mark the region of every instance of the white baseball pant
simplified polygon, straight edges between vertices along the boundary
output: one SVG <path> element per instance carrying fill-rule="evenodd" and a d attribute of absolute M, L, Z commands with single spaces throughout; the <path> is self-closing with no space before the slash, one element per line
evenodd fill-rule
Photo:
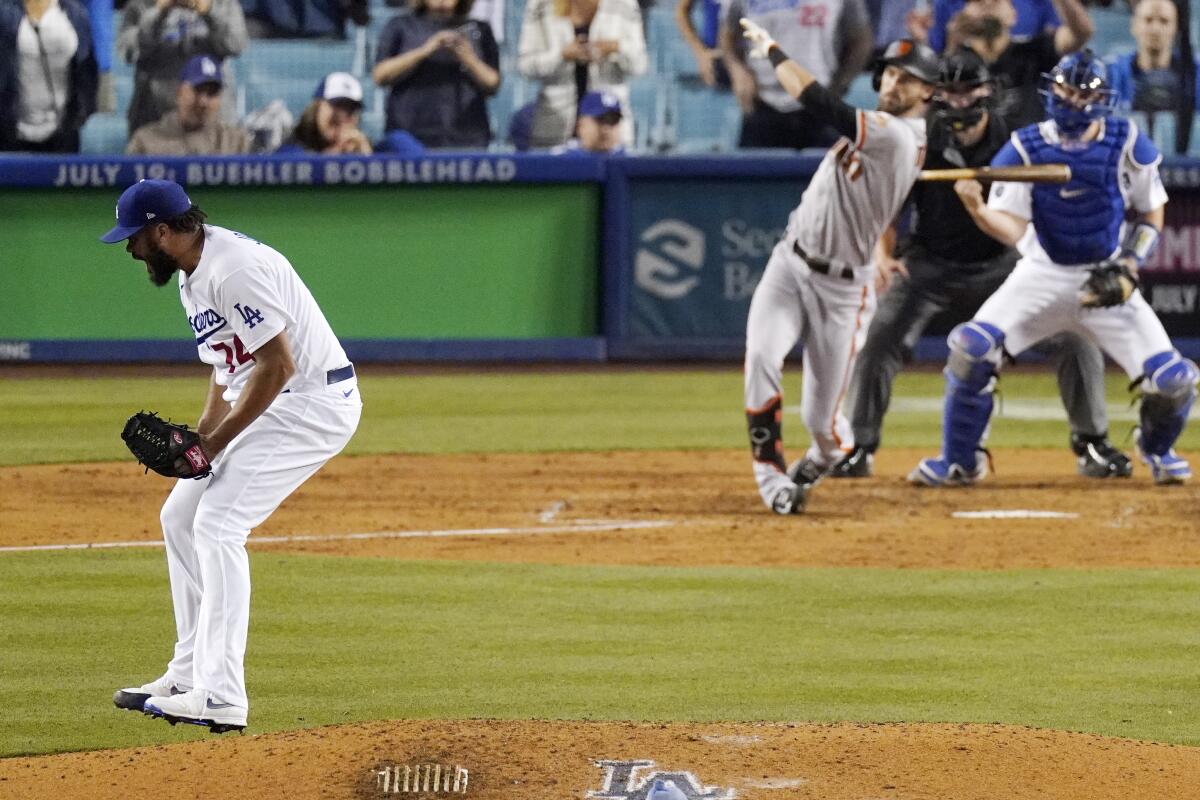
<path fill-rule="evenodd" d="M 863 344 L 876 301 L 873 284 L 815 272 L 793 251 L 790 236 L 777 244 L 752 298 L 748 317 L 744 383 L 745 408 L 752 413 L 783 397 L 782 374 L 784 359 L 798 342 L 803 346 L 803 373 L 801 417 L 812 438 L 806 455 L 821 466 L 829 466 L 854 447 L 853 431 L 841 408 L 856 357 Z M 754 462 L 754 473 L 765 502 L 788 480 L 769 464 Z"/>
<path fill-rule="evenodd" d="M 1005 333 L 1004 346 L 1014 357 L 1045 337 L 1064 331 L 1073 331 L 1090 338 L 1121 367 L 1132 380 L 1142 376 L 1145 361 L 1153 355 L 1173 350 L 1173 346 L 1162 324 L 1139 290 L 1124 304 L 1108 308 L 1092 309 L 1080 307 L 1080 291 L 1088 276 L 1087 270 L 1022 258 L 1006 280 L 977 312 L 974 319 L 992 324 Z"/>
<path fill-rule="evenodd" d="M 202 480 L 179 479 L 165 502 L 160 517 L 164 535 L 177 633 L 174 655 L 165 674 L 175 682 L 211 692 L 218 700 L 248 708 L 243 666 L 250 604 L 250 573 L 245 544 L 250 531 L 267 519 L 292 492 L 346 445 L 358 426 L 362 404 L 352 379 L 310 392 L 284 392 L 213 460 L 213 477 Z M 349 399 L 342 394 L 354 388 Z"/>

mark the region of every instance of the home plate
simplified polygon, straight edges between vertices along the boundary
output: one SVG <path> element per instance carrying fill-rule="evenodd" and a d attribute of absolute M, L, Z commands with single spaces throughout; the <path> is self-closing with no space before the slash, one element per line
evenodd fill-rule
<path fill-rule="evenodd" d="M 952 512 L 952 517 L 962 519 L 1074 519 L 1079 517 L 1079 513 L 1017 509 L 1002 509 L 1000 510 L 961 511 Z"/>

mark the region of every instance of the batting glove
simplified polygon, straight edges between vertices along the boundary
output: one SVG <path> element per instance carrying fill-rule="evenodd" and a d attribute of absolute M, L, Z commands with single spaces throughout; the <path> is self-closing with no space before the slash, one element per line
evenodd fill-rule
<path fill-rule="evenodd" d="M 748 55 L 758 58 L 766 58 L 770 48 L 776 44 L 770 34 L 761 26 L 749 19 L 742 17 L 740 21 L 744 37 L 752 44 Z"/>

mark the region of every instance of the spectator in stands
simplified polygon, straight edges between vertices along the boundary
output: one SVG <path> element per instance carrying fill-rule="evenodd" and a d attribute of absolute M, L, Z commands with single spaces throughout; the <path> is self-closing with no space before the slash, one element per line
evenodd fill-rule
<path fill-rule="evenodd" d="M 245 20 L 238 0 L 127 0 L 117 46 L 127 61 L 135 65 L 133 93 L 127 115 L 129 130 L 134 131 L 146 124 L 157 120 L 174 109 L 179 77 L 185 65 L 193 56 L 208 54 L 219 61 L 240 54 L 247 43 Z M 232 117 L 232 87 L 226 79 L 227 116 Z"/>
<path fill-rule="evenodd" d="M 473 0 L 411 0 L 410 9 L 392 18 L 381 33 L 373 75 L 376 84 L 389 88 L 386 106 L 385 131 L 405 130 L 428 148 L 486 148 L 492 139 L 485 100 L 497 91 L 501 82 L 498 48 L 489 23 L 467 18 Z"/>
<path fill-rule="evenodd" d="M 948 46 L 956 48 L 960 45 L 968 46 L 985 60 L 1000 89 L 998 108 L 1011 130 L 1045 118 L 1044 104 L 1039 93 L 1042 83 L 1042 74 L 1050 70 L 1063 55 L 1081 49 L 1094 33 L 1094 24 L 1080 0 L 1053 0 L 1055 12 L 1064 23 L 1053 31 L 1043 31 L 1020 43 L 1013 38 L 1012 31 L 1016 21 L 1016 10 L 1012 0 L 968 0 L 962 9 L 951 21 L 948 28 Z"/>
<path fill-rule="evenodd" d="M 809 4 L 794 0 L 763 3 L 752 0 L 730 0 L 721 33 L 722 49 L 736 99 L 743 113 L 739 147 L 770 148 L 828 147 L 839 136 L 826 121 L 811 114 L 779 84 L 769 59 L 745 60 L 746 46 L 738 20 L 745 17 L 764 27 L 778 43 L 780 48 L 816 77 L 817 81 L 839 96 L 845 93 L 854 77 L 864 68 L 872 52 L 874 40 L 863 0 L 836 0 L 827 4 Z"/>
<path fill-rule="evenodd" d="M 625 149 L 621 134 L 622 109 L 620 101 L 615 94 L 608 92 L 588 92 L 580 103 L 577 121 L 576 136 L 560 147 L 551 151 L 555 154 L 566 155 L 604 156 L 623 153 Z"/>
<path fill-rule="evenodd" d="M 343 39 L 346 35 L 346 21 L 351 21 L 360 27 L 370 23 L 368 0 L 241 0 L 241 6 L 245 15 L 248 33 L 254 38 L 316 38 L 325 37 Z"/>
<path fill-rule="evenodd" d="M 1118 56 L 1109 67 L 1109 79 L 1122 105 L 1128 109 L 1147 112 L 1174 111 L 1180 104 L 1184 82 L 1184 67 L 1178 48 L 1178 12 L 1173 0 L 1140 0 L 1134 7 L 1131 22 L 1131 32 L 1136 43 L 1136 51 Z M 1200 62 L 1195 62 L 1190 67 L 1196 74 L 1196 101 L 1193 107 L 1200 107 Z"/>
<path fill-rule="evenodd" d="M 493 35 L 498 44 L 503 44 L 505 35 L 505 26 L 506 4 L 505 0 L 475 0 L 468 15 L 470 19 L 486 22 L 491 26 Z M 409 0 L 385 0 L 385 6 L 400 8 L 409 6 Z"/>
<path fill-rule="evenodd" d="M 318 86 L 313 99 L 305 109 L 291 137 L 277 152 L 290 154 L 307 152 L 325 155 L 338 155 L 347 154 L 368 155 L 374 152 L 371 143 L 359 127 L 363 102 L 363 91 L 360 82 L 349 73 L 335 72 L 325 77 Z"/>
<path fill-rule="evenodd" d="M 195 56 L 185 65 L 176 94 L 177 109 L 165 115 L 158 121 L 139 128 L 131 138 L 126 148 L 126 154 L 189 155 L 243 154 L 251 151 L 251 135 L 242 128 L 222 123 L 219 119 L 222 88 L 222 73 L 219 63 L 209 55 Z"/>
<path fill-rule="evenodd" d="M 532 147 L 551 147 L 565 143 L 575 129 L 579 103 L 589 91 L 610 92 L 618 98 L 622 107 L 622 136 L 624 141 L 633 141 L 633 120 L 630 112 L 628 80 L 646 70 L 648 60 L 641 14 L 636 0 L 528 0 L 521 31 L 518 57 L 521 74 L 541 82 L 533 119 L 530 143 Z"/>
<path fill-rule="evenodd" d="M 1013 0 L 1016 16 L 1016 20 L 1011 29 L 1011 38 L 1017 42 L 1026 42 L 1043 33 L 1052 32 L 1060 27 L 1061 21 L 1051 0 Z M 933 0 L 927 35 L 928 44 L 939 54 L 945 50 L 947 39 L 947 27 L 951 19 L 963 9 L 967 0 Z"/>
<path fill-rule="evenodd" d="M 0 150 L 68 153 L 79 152 L 80 143 L 79 130 L 95 110 L 98 74 L 87 10 L 76 0 L 25 0 L 24 4 L 7 0 L 0 4 Z"/>
<path fill-rule="evenodd" d="M 723 61 L 718 39 L 721 21 L 721 0 L 678 0 L 675 12 L 675 20 L 681 34 L 691 50 L 695 59 L 698 73 L 704 84 L 710 87 L 729 88 L 730 78 Z M 701 5 L 701 31 L 697 32 L 693 24 L 692 10 L 698 1 Z"/>

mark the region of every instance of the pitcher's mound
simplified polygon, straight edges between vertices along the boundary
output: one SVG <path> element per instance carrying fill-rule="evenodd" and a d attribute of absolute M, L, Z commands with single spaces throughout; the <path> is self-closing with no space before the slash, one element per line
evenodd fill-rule
<path fill-rule="evenodd" d="M 377 722 L 132 750 L 102 751 L 0 761 L 0 796 L 26 798 L 356 798 L 461 796 L 497 800 L 642 799 L 655 779 L 674 781 L 688 798 L 809 798 L 823 800 L 883 798 L 1001 800 L 1032 798 L 1193 800 L 1200 777 L 1200 748 L 1156 744 L 1084 734 L 996 725 L 714 723 L 710 724 L 543 721 L 436 720 Z"/>

